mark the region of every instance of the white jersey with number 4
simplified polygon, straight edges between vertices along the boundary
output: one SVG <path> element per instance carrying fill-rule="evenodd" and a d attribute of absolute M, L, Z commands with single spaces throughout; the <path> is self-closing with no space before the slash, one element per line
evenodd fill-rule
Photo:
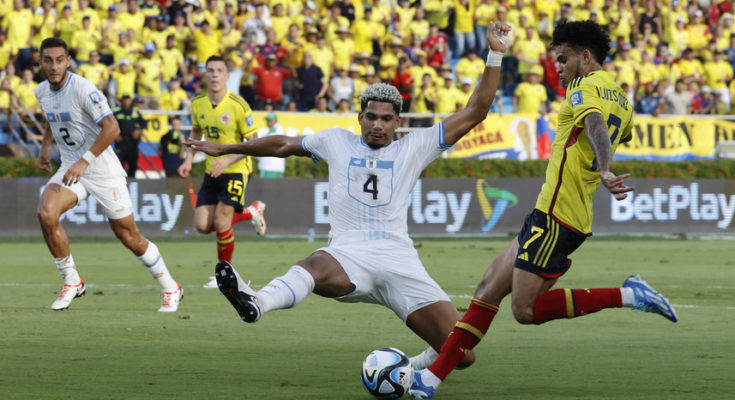
<path fill-rule="evenodd" d="M 101 131 L 100 122 L 112 113 L 105 97 L 95 86 L 92 82 L 76 74 L 69 72 L 64 86 L 57 91 L 52 90 L 47 80 L 38 85 L 35 91 L 36 96 L 48 122 L 61 156 L 61 168 L 68 168 L 80 159 L 85 152 L 89 150 Z M 97 179 L 109 177 L 125 177 L 126 174 L 112 148 L 108 146 L 86 170 L 84 177 L 90 179 Z"/>
<path fill-rule="evenodd" d="M 315 161 L 325 160 L 329 167 L 329 188 L 328 197 L 330 229 L 330 245 L 334 244 L 386 239 L 398 241 L 405 245 L 412 244 L 407 232 L 407 212 L 411 192 L 424 168 L 450 146 L 446 146 L 444 140 L 444 126 L 443 121 L 430 128 L 415 131 L 385 147 L 373 149 L 366 145 L 360 136 L 340 128 L 328 129 L 303 138 L 301 144 L 303 149 L 311 153 Z"/>

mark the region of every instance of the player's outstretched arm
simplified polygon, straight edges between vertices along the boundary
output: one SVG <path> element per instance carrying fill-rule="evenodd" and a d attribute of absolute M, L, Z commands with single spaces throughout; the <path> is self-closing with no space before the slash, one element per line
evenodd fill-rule
<path fill-rule="evenodd" d="M 464 109 L 444 119 L 445 141 L 446 145 L 452 145 L 479 123 L 485 119 L 494 99 L 500 76 L 500 67 L 503 55 L 506 50 L 506 45 L 511 27 L 507 24 L 498 22 L 490 24 L 486 40 L 490 50 L 485 69 L 479 82 L 468 101 Z"/>
<path fill-rule="evenodd" d="M 627 192 L 633 191 L 635 187 L 627 187 L 624 180 L 631 177 L 629 173 L 617 176 L 610 171 L 610 163 L 612 156 L 612 148 L 608 131 L 602 114 L 596 112 L 592 112 L 584 117 L 585 130 L 591 147 L 596 157 L 602 184 L 615 196 L 616 200 L 624 200 L 627 196 Z"/>
<path fill-rule="evenodd" d="M 184 142 L 185 145 L 196 151 L 201 151 L 213 156 L 220 156 L 224 154 L 241 154 L 260 157 L 264 156 L 279 157 L 284 158 L 290 156 L 301 156 L 308 157 L 312 155 L 301 147 L 301 137 L 291 137 L 283 135 L 274 135 L 266 137 L 235 144 L 222 145 L 206 141 L 200 141 L 189 139 Z"/>

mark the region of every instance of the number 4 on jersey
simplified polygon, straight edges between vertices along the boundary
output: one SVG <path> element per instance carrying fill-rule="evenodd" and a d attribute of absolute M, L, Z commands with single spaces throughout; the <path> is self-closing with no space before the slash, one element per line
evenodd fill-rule
<path fill-rule="evenodd" d="M 363 190 L 364 192 L 372 194 L 373 200 L 377 200 L 378 198 L 378 193 L 377 176 L 375 175 L 369 175 L 369 176 L 364 185 L 363 186 Z"/>

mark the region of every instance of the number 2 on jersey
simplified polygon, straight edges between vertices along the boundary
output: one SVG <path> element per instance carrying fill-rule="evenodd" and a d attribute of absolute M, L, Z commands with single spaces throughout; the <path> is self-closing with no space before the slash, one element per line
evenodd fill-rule
<path fill-rule="evenodd" d="M 65 144 L 69 146 L 75 146 L 76 144 L 72 139 L 71 141 L 69 130 L 63 127 L 58 130 L 62 134 L 62 138 Z"/>

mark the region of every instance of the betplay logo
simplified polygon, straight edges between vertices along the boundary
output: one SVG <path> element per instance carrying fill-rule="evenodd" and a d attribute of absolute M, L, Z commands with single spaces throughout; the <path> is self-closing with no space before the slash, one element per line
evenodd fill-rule
<path fill-rule="evenodd" d="M 482 211 L 483 219 L 481 229 L 483 233 L 490 232 L 495 226 L 506 209 L 514 206 L 518 203 L 518 199 L 516 195 L 506 190 L 489 186 L 485 180 L 477 180 L 476 187 L 478 202 Z M 494 207 L 490 202 L 496 199 Z"/>

